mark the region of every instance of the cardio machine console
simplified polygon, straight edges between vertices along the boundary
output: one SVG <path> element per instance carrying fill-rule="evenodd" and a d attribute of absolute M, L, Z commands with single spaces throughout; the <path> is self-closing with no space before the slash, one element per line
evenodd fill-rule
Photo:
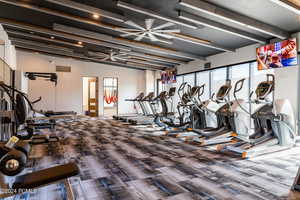
<path fill-rule="evenodd" d="M 257 88 L 255 92 L 256 94 L 258 99 L 262 100 L 264 99 L 273 91 L 274 87 L 274 83 L 271 81 L 264 81 L 266 82 L 261 82 L 257 87 Z"/>
<path fill-rule="evenodd" d="M 217 97 L 216 95 L 217 100 L 222 100 L 227 96 L 228 96 L 229 93 L 232 87 L 231 85 L 227 84 L 228 85 L 224 85 L 218 90 Z"/>
<path fill-rule="evenodd" d="M 168 96 L 170 97 L 174 96 L 176 92 L 176 87 L 172 87 L 169 89 Z"/>

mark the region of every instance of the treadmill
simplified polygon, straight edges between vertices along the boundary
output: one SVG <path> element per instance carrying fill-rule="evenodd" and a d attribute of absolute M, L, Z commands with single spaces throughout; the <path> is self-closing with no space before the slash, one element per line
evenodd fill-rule
<path fill-rule="evenodd" d="M 127 114 L 119 115 L 113 115 L 113 119 L 118 120 L 122 120 L 122 121 L 126 120 L 127 116 L 128 117 L 140 116 L 145 115 L 145 110 L 144 112 L 143 107 L 140 107 L 142 111 L 142 113 L 139 113 L 139 111 L 137 107 L 136 102 L 137 102 L 144 98 L 144 94 L 142 91 L 138 96 L 133 99 L 125 99 L 125 101 L 132 102 L 133 102 L 135 110 L 136 110 L 136 113 Z"/>
<path fill-rule="evenodd" d="M 165 98 L 167 102 L 168 101 L 170 101 L 171 109 L 171 111 L 173 106 L 173 102 L 172 98 L 174 97 L 176 91 L 176 87 L 171 87 L 168 92 L 164 91 L 162 92 L 156 97 L 145 99 L 142 101 L 144 104 L 149 106 L 152 113 L 152 115 L 149 115 L 148 118 L 140 118 L 132 120 L 130 122 L 135 125 L 156 125 L 159 127 L 166 127 L 163 125 L 165 124 L 160 121 L 161 113 L 158 112 L 159 102 L 161 103 L 160 99 L 163 98 Z M 167 107 L 168 107 L 167 104 L 165 101 L 166 104 L 163 106 L 162 104 L 161 107 L 162 108 L 165 106 Z"/>
<path fill-rule="evenodd" d="M 143 115 L 138 115 L 126 117 L 126 118 L 121 121 L 126 122 L 133 124 L 134 126 L 135 124 L 135 120 L 140 119 L 148 119 L 153 116 L 153 113 L 151 113 L 151 109 L 149 109 L 149 106 L 145 103 L 148 101 L 152 100 L 154 97 L 154 92 L 149 92 L 147 96 L 145 96 L 142 98 L 137 100 L 138 103 L 143 112 Z"/>

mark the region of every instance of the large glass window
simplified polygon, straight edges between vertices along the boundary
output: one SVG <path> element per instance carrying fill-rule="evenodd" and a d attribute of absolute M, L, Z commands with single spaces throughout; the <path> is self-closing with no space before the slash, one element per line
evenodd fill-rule
<path fill-rule="evenodd" d="M 262 82 L 267 80 L 267 74 L 274 74 L 274 69 L 262 70 L 258 70 L 257 67 L 257 62 L 252 62 L 251 65 L 252 76 L 251 81 L 251 88 L 254 93 L 256 89 L 256 88 L 260 82 Z M 252 99 L 254 97 L 253 95 Z"/>
<path fill-rule="evenodd" d="M 236 95 L 238 99 L 244 99 L 247 101 L 249 97 L 249 87 L 250 87 L 249 83 L 249 79 L 250 71 L 249 73 L 250 68 L 250 64 L 248 63 L 245 64 L 237 65 L 230 67 L 229 71 L 229 75 L 232 85 L 232 90 L 230 94 L 230 100 L 233 100 L 234 98 L 234 87 L 237 81 L 242 80 L 240 79 L 245 79 L 244 84 L 242 88 Z"/>
<path fill-rule="evenodd" d="M 191 73 L 193 74 L 184 75 L 183 77 L 183 81 L 188 83 L 191 87 L 195 86 L 195 73 Z"/>
<path fill-rule="evenodd" d="M 201 86 L 201 85 L 205 84 L 204 91 L 203 95 L 201 96 L 201 100 L 204 101 L 209 99 L 210 97 L 210 72 L 208 71 L 203 71 L 205 72 L 200 72 L 196 74 L 196 84 L 197 86 Z"/>
<path fill-rule="evenodd" d="M 178 95 L 178 90 L 181 85 L 184 81 L 183 76 L 177 76 L 176 84 L 175 82 L 174 84 L 173 82 L 172 87 L 176 87 L 176 92 L 174 97 L 173 98 L 173 104 L 174 106 L 172 107 L 175 107 L 175 109 L 178 104 L 180 100 L 179 96 Z"/>

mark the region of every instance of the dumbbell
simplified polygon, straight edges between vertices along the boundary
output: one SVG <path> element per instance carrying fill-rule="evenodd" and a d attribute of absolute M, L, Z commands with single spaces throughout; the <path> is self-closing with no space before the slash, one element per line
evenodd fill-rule
<path fill-rule="evenodd" d="M 29 144 L 28 143 L 23 141 L 18 141 L 20 140 L 16 137 L 14 136 L 10 138 L 10 139 L 7 143 L 3 144 L 0 145 L 0 170 L 4 175 L 11 176 L 17 175 L 19 173 L 25 168 L 27 160 L 27 157 L 31 149 Z"/>
<path fill-rule="evenodd" d="M 0 162 L 0 172 L 1 172 L 5 175 L 10 176 L 14 176 L 18 174 L 23 171 L 26 165 L 27 159 L 26 155 L 23 152 L 16 149 L 11 149 L 10 151 L 1 157 Z"/>

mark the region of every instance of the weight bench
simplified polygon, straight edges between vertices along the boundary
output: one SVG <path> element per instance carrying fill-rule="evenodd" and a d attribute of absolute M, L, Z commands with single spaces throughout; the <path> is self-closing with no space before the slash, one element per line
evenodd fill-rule
<path fill-rule="evenodd" d="M 53 167 L 22 175 L 16 177 L 15 182 L 13 183 L 11 188 L 3 188 L 9 191 L 13 191 L 14 192 L 4 193 L 0 194 L 0 198 L 4 198 L 27 192 L 33 189 L 35 189 L 52 184 L 63 181 L 67 192 L 67 199 L 70 200 L 74 199 L 74 196 L 71 185 L 68 179 L 69 178 L 77 175 L 81 172 L 80 171 L 76 164 L 72 163 L 67 163 L 69 164 L 65 164 Z"/>

